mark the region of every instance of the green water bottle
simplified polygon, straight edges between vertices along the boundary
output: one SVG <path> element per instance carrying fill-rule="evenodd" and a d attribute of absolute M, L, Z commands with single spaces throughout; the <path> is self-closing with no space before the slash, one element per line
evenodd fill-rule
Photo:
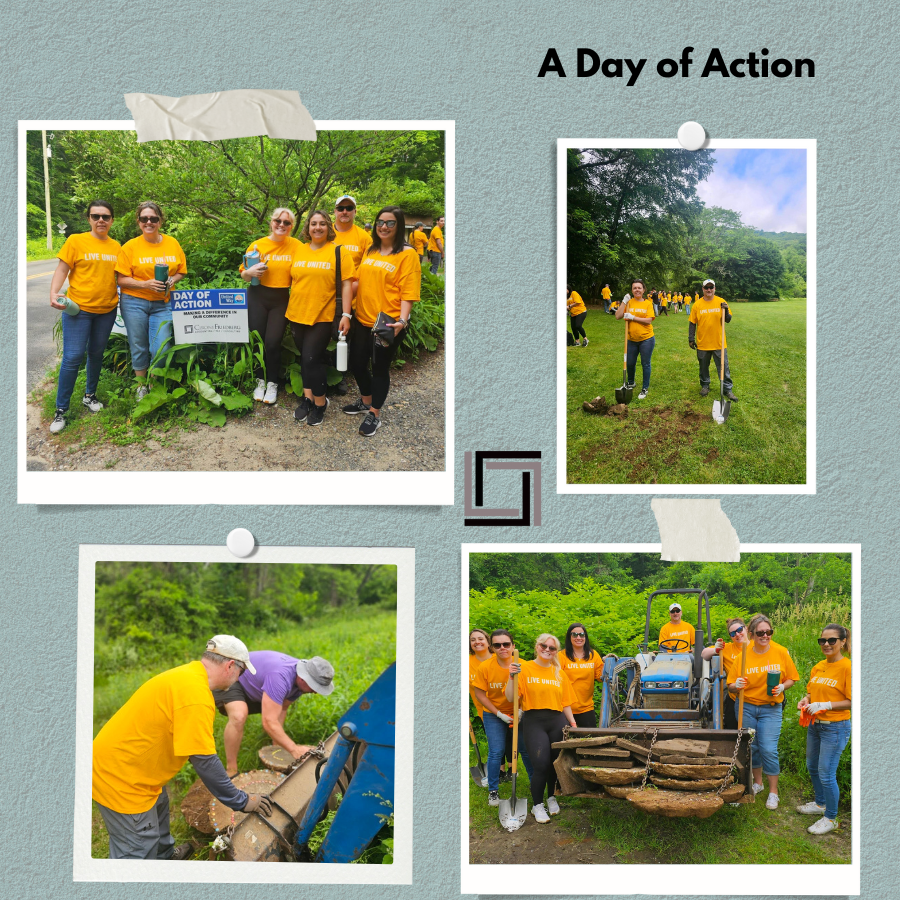
<path fill-rule="evenodd" d="M 169 268 L 168 264 L 156 263 L 154 267 L 154 279 L 162 282 L 166 282 L 169 276 Z M 168 293 L 168 288 L 165 288 L 163 292 Z"/>
<path fill-rule="evenodd" d="M 781 678 L 781 673 L 770 671 L 766 673 L 766 682 L 767 690 L 766 692 L 768 696 L 774 696 L 773 692 L 773 688 L 780 684 Z"/>
<path fill-rule="evenodd" d="M 71 316 L 77 316 L 81 310 L 79 306 L 70 298 L 68 298 L 65 294 L 61 294 L 56 298 L 58 303 L 65 304 L 63 312 Z"/>

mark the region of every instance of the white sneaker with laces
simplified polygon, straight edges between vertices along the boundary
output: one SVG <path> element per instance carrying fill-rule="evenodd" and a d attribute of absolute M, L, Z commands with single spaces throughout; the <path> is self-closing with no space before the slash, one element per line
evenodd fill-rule
<path fill-rule="evenodd" d="M 145 385 L 139 385 L 136 392 L 136 401 L 139 402 L 149 394 L 149 387 Z"/>
<path fill-rule="evenodd" d="M 769 793 L 767 800 L 765 805 L 767 810 L 774 810 L 778 808 L 779 802 L 779 796 L 773 793 Z"/>
<path fill-rule="evenodd" d="M 259 402 L 263 402 L 266 391 L 266 382 L 261 379 L 257 379 L 256 387 L 253 394 L 253 400 Z"/>
<path fill-rule="evenodd" d="M 763 790 L 763 785 L 760 783 L 754 783 L 752 786 L 752 792 L 754 796 Z"/>
<path fill-rule="evenodd" d="M 546 824 L 550 822 L 550 818 L 546 809 L 543 803 L 541 803 L 532 807 L 532 813 L 537 823 L 542 824 Z"/>
<path fill-rule="evenodd" d="M 50 426 L 50 432 L 55 434 L 61 431 L 66 427 L 65 410 L 57 408 L 55 416 Z"/>
<path fill-rule="evenodd" d="M 809 833 L 817 835 L 823 835 L 829 833 L 837 828 L 837 824 L 835 820 L 829 819 L 823 816 L 823 817 L 812 825 L 807 828 Z"/>
<path fill-rule="evenodd" d="M 548 811 L 551 816 L 559 814 L 560 808 L 555 796 L 549 796 L 546 805 Z"/>
<path fill-rule="evenodd" d="M 583 340 L 583 346 L 586 347 L 589 345 L 589 340 L 586 336 Z"/>
<path fill-rule="evenodd" d="M 103 404 L 97 399 L 96 394 L 85 394 L 82 400 L 82 405 L 90 410 L 91 412 L 96 413 L 103 409 Z"/>
<path fill-rule="evenodd" d="M 272 405 L 276 404 L 278 387 L 277 383 L 268 382 L 263 400 L 264 404 Z"/>
<path fill-rule="evenodd" d="M 796 811 L 801 814 L 808 815 L 816 815 L 823 816 L 824 814 L 825 807 L 818 805 L 814 800 L 802 805 L 796 806 Z"/>

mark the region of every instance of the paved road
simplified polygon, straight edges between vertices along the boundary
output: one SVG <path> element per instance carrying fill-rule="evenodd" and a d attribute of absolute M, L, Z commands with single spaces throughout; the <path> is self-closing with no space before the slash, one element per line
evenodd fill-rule
<path fill-rule="evenodd" d="M 57 268 L 57 259 L 40 261 L 28 261 L 27 266 L 27 353 L 26 372 L 27 392 L 30 393 L 48 371 L 55 366 L 58 358 L 53 332 L 54 325 L 61 313 L 50 306 L 49 299 L 49 291 L 52 273 Z"/>

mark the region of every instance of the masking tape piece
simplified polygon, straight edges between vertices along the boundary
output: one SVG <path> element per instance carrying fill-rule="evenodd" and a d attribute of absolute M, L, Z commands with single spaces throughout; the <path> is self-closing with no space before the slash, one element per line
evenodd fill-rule
<path fill-rule="evenodd" d="M 706 561 L 739 562 L 740 558 L 738 535 L 724 512 L 719 499 L 677 499 L 655 498 L 650 502 L 659 528 L 662 547 L 661 559 L 665 561 Z"/>
<path fill-rule="evenodd" d="M 141 93 L 125 94 L 124 98 L 135 122 L 138 142 L 161 140 L 215 140 L 263 135 L 273 138 L 316 141 L 317 133 L 313 118 L 303 105 L 297 91 L 243 89 L 188 96 L 178 98 Z"/>

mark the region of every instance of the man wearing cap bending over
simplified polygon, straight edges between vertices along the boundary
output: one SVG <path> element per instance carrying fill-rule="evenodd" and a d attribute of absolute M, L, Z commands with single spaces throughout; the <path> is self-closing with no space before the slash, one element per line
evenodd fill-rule
<path fill-rule="evenodd" d="M 682 622 L 682 609 L 678 603 L 672 603 L 669 608 L 670 621 L 661 628 L 659 636 L 659 643 L 660 649 L 670 652 L 686 653 L 690 651 L 694 644 L 695 636 L 695 628 L 687 622 Z M 662 647 L 664 640 L 669 642 L 666 647 Z"/>
<path fill-rule="evenodd" d="M 169 828 L 169 804 L 166 785 L 189 760 L 203 782 L 216 799 L 231 809 L 270 815 L 273 808 L 267 796 L 242 792 L 233 785 L 216 753 L 213 731 L 215 712 L 213 692 L 231 687 L 244 671 L 254 672 L 246 646 L 233 635 L 217 635 L 209 641 L 201 659 L 159 674 L 142 685 L 102 728 L 93 742 L 92 765 L 92 793 L 108 830 L 110 859 L 186 859 L 193 846 L 185 843 L 176 849 Z"/>
<path fill-rule="evenodd" d="M 355 267 L 358 271 L 365 253 L 372 243 L 372 237 L 368 232 L 355 223 L 355 217 L 357 208 L 355 198 L 350 195 L 341 195 L 335 203 L 335 215 L 334 228 L 336 233 L 335 244 L 345 246 L 352 256 Z M 358 279 L 354 278 L 352 290 L 355 301 L 358 285 Z"/>
<path fill-rule="evenodd" d="M 715 283 L 711 278 L 703 282 L 703 297 L 694 303 L 689 320 L 689 346 L 696 351 L 699 364 L 700 390 L 700 397 L 708 395 L 710 388 L 710 379 L 709 368 L 711 359 L 715 364 L 717 377 L 721 373 L 722 356 L 724 352 L 724 373 L 723 382 L 725 398 L 732 401 L 739 400 L 732 392 L 733 385 L 729 365 L 726 340 L 723 347 L 722 311 L 728 324 L 733 319 L 728 304 L 715 294 Z"/>
<path fill-rule="evenodd" d="M 215 705 L 228 719 L 224 732 L 224 740 L 227 773 L 232 776 L 238 773 L 238 756 L 248 714 L 261 714 L 263 728 L 275 744 L 287 750 L 296 760 L 311 748 L 295 743 L 284 730 L 284 723 L 290 706 L 303 695 L 313 693 L 327 697 L 334 689 L 334 670 L 330 663 L 320 657 L 297 659 L 276 651 L 255 651 L 249 655 L 253 667 L 242 674 L 237 682 L 226 689 L 213 692 Z"/>

